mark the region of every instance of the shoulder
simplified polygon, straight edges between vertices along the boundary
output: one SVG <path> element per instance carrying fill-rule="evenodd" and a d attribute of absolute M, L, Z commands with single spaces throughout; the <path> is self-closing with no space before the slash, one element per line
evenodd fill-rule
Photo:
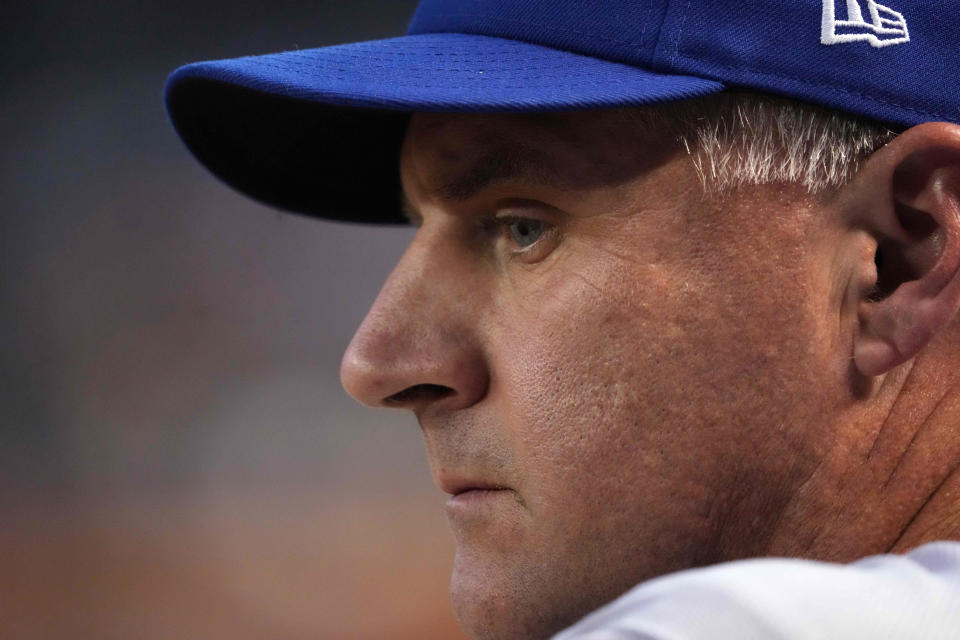
<path fill-rule="evenodd" d="M 960 624 L 960 542 L 938 542 L 925 545 L 903 555 L 877 555 L 846 565 L 791 559 L 753 559 L 680 572 L 645 582 L 556 636 L 554 640 L 689 640 L 704 638 L 737 638 L 741 640 L 795 640 L 821 638 L 889 638 L 920 637 L 930 640 L 955 638 Z"/>

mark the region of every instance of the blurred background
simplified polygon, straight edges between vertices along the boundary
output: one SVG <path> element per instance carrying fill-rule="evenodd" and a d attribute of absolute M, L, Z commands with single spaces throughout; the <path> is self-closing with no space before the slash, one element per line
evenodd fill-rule
<path fill-rule="evenodd" d="M 293 1 L 35 2 L 4 0 L 0 7 L 0 499 L 0 638 L 151 639 L 459 638 L 446 596 L 453 545 L 441 509 L 443 498 L 430 481 L 416 423 L 410 416 L 357 408 L 337 381 L 340 354 L 411 235 L 411 230 L 363 228 L 284 215 L 231 193 L 191 159 L 167 122 L 160 93 L 167 73 L 189 61 L 318 46 L 401 34 L 416 3 L 411 1 Z"/>

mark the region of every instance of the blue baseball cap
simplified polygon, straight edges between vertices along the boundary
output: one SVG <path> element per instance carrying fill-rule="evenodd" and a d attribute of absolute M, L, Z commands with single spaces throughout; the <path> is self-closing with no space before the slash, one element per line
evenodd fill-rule
<path fill-rule="evenodd" d="M 196 158 L 227 184 L 255 199 L 278 208 L 319 217 L 365 222 L 401 222 L 398 154 L 410 112 L 526 112 L 572 110 L 656 104 L 738 89 L 773 93 L 902 127 L 929 121 L 960 122 L 960 6 L 939 0 L 810 0 L 422 0 L 404 37 L 192 64 L 176 69 L 166 82 L 165 99 L 173 125 Z"/>

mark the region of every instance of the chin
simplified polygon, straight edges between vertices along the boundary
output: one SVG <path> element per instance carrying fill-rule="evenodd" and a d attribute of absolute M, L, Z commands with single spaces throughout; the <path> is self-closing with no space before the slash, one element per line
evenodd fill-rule
<path fill-rule="evenodd" d="M 450 591 L 453 610 L 461 628 L 472 640 L 545 640 L 573 623 L 588 612 L 561 597 L 565 588 L 554 578 L 530 566 L 535 564 L 501 556 L 495 560 L 480 558 L 477 554 L 458 549 L 451 579 Z"/>

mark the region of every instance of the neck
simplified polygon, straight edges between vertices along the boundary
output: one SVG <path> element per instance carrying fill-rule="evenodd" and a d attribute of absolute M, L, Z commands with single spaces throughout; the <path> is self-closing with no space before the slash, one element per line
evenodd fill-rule
<path fill-rule="evenodd" d="M 910 436 L 910 441 L 900 447 L 898 462 L 884 484 L 886 499 L 900 501 L 911 507 L 904 512 L 909 518 L 901 524 L 899 533 L 888 549 L 894 552 L 904 552 L 930 541 L 946 539 L 960 540 L 960 371 L 960 328 L 933 343 L 914 362 L 895 395 L 893 407 L 902 406 L 901 411 L 891 411 L 889 419 L 883 423 L 883 429 Z"/>
<path fill-rule="evenodd" d="M 836 440 L 821 464 L 797 492 L 768 551 L 772 555 L 789 555 L 835 561 L 847 561 L 882 552 L 904 552 L 933 540 L 960 540 L 960 366 L 960 326 L 937 338 L 918 357 L 873 383 L 873 387 L 854 400 L 835 424 Z"/>

